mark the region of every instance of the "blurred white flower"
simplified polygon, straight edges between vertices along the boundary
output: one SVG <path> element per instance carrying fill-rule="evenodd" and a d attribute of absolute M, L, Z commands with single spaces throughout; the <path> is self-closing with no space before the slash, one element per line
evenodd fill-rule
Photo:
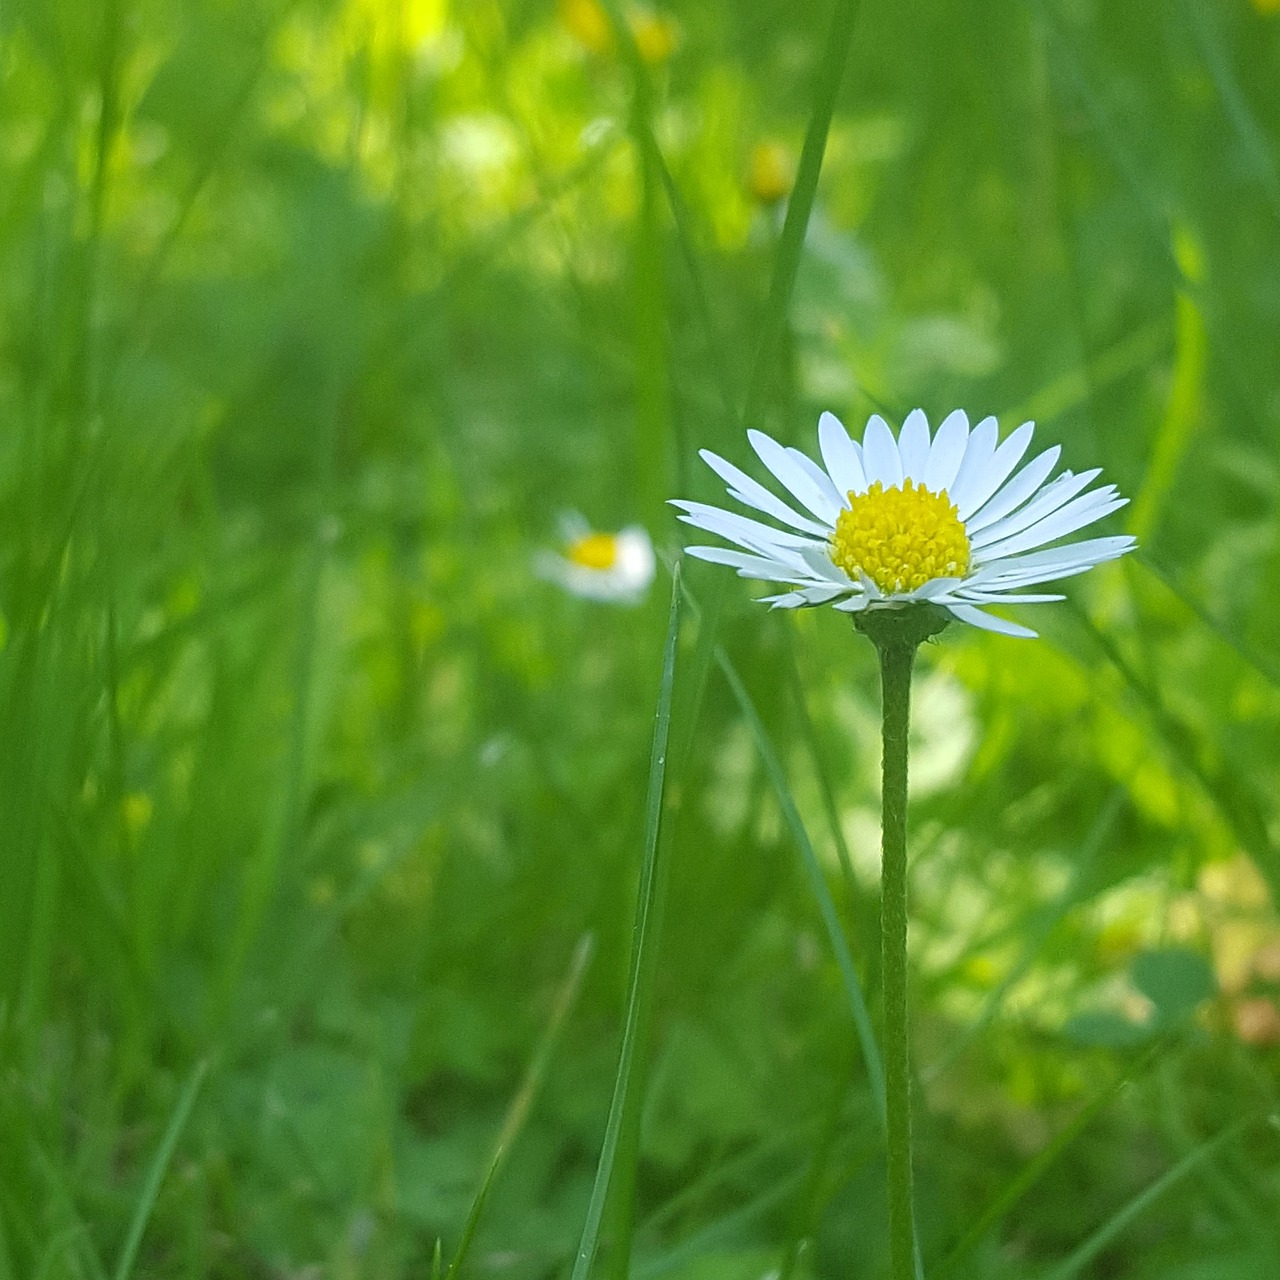
<path fill-rule="evenodd" d="M 624 605 L 637 604 L 642 600 L 655 575 L 656 560 L 650 537 L 644 528 L 633 524 L 616 533 L 593 531 L 581 515 L 570 513 L 561 518 L 561 532 L 564 548 L 562 555 L 543 550 L 536 558 L 536 569 L 541 576 L 582 598 Z"/>
<path fill-rule="evenodd" d="M 1111 485 L 1085 492 L 1101 471 L 1066 472 L 1048 481 L 1062 450 L 1055 445 L 1012 474 L 1030 445 L 1034 424 L 1025 422 L 1000 443 L 996 418 L 986 417 L 971 431 L 964 411 L 949 413 L 932 436 L 925 413 L 918 409 L 909 414 L 897 438 L 880 415 L 869 418 L 861 444 L 853 441 L 835 415 L 824 413 L 819 420 L 819 446 L 823 465 L 757 431 L 747 432 L 754 451 L 771 474 L 808 514 L 798 511 L 732 464 L 705 449 L 700 455 L 727 484 L 730 497 L 788 527 L 786 531 L 701 502 L 674 501 L 685 522 L 736 544 L 741 550 L 707 546 L 689 547 L 689 555 L 735 568 L 740 576 L 787 584 L 792 590 L 765 599 L 776 608 L 828 605 L 849 613 L 926 603 L 942 607 L 960 621 L 1013 636 L 1035 636 L 1031 630 L 985 612 L 980 606 L 1062 600 L 1060 595 L 1025 593 L 1027 586 L 1062 579 L 1123 555 L 1137 544 L 1131 536 L 1104 537 L 1050 547 L 1068 535 L 1103 518 L 1128 502 Z"/>

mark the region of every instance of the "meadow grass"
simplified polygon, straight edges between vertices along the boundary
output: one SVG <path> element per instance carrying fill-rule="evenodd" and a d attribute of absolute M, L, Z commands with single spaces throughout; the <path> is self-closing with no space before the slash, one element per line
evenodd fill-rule
<path fill-rule="evenodd" d="M 810 449 L 819 413 L 1000 412 L 1003 432 L 1030 415 L 1073 467 L 1100 465 L 1136 501 L 1113 522 L 1143 538 L 1135 561 L 1068 584 L 1070 605 L 1022 611 L 1040 642 L 950 632 L 921 651 L 914 692 L 909 850 L 917 1239 L 924 1276 L 1252 1280 L 1280 1272 L 1280 814 L 1280 466 L 1279 15 L 1267 0 L 1123 4 L 1004 0 L 974 8 L 821 0 L 772 5 L 506 0 L 19 0 L 0 7 L 0 1280 L 461 1276 L 731 1280 L 881 1277 L 887 1268 L 878 926 L 879 697 L 872 648 L 833 614 L 771 615 L 729 576 L 686 563 L 667 497 L 716 498 L 700 445 L 747 465 L 746 425 Z M 647 599 L 631 609 L 572 599 L 532 572 L 565 509 L 604 529 L 645 523 L 663 564 Z M 751 155 L 764 142 L 792 158 L 790 199 L 751 190 Z"/>

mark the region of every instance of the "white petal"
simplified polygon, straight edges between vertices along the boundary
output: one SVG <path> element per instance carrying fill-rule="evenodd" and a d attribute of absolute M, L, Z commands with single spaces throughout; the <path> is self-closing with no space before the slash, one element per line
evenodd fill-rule
<path fill-rule="evenodd" d="M 760 484 L 734 465 L 709 450 L 702 449 L 699 456 L 730 486 L 730 494 L 738 500 L 796 529 L 823 536 L 827 530 L 822 525 L 798 513 Z"/>
<path fill-rule="evenodd" d="M 850 585 L 846 582 L 843 586 L 831 585 L 817 585 L 805 587 L 799 592 L 808 604 L 824 604 L 829 603 L 849 593 Z"/>
<path fill-rule="evenodd" d="M 833 528 L 840 510 L 848 505 L 846 498 L 836 488 L 824 469 L 800 450 L 788 447 L 786 451 L 788 455 L 809 477 L 826 499 L 828 505 L 821 517 L 827 521 L 827 528 Z"/>
<path fill-rule="evenodd" d="M 846 573 L 831 560 L 827 546 L 805 548 L 800 554 L 806 567 L 815 577 L 839 585 L 845 590 L 849 589 L 852 581 Z"/>
<path fill-rule="evenodd" d="M 947 606 L 951 613 L 960 620 L 976 627 L 998 633 L 1020 638 L 1036 638 L 1037 633 L 1020 625 L 984 612 L 970 605 L 956 604 Z"/>
<path fill-rule="evenodd" d="M 792 592 L 774 596 L 762 597 L 760 602 L 770 604 L 771 608 L 776 609 L 780 608 L 791 609 L 803 607 L 808 603 L 800 592 Z"/>
<path fill-rule="evenodd" d="M 886 598 L 877 585 L 860 567 L 857 574 L 859 583 L 872 601 L 880 601 Z"/>
<path fill-rule="evenodd" d="M 925 470 L 925 483 L 927 488 L 935 493 L 948 490 L 955 477 L 963 458 L 969 435 L 967 415 L 960 409 L 949 414 L 940 425 L 931 445 L 929 457 Z"/>
<path fill-rule="evenodd" d="M 957 602 L 977 604 L 1018 604 L 1058 602 L 1066 599 L 1065 595 L 1053 593 L 1023 593 L 996 591 L 989 592 L 964 590 L 956 593 Z"/>
<path fill-rule="evenodd" d="M 962 490 L 959 479 L 949 494 L 957 505 L 960 518 L 967 521 L 1001 486 L 1024 455 L 1034 433 L 1034 424 L 1029 422 L 1021 425 L 997 448 L 991 460 L 980 476 L 971 481 L 966 476 Z"/>
<path fill-rule="evenodd" d="M 937 578 L 929 581 L 911 595 L 915 598 L 925 600 L 932 600 L 940 596 L 946 595 L 961 585 L 963 579 L 953 578 Z"/>
<path fill-rule="evenodd" d="M 870 602 L 869 598 L 865 595 L 855 595 L 837 602 L 832 606 L 836 610 L 849 613 L 864 611 Z"/>
<path fill-rule="evenodd" d="M 998 425 L 995 417 L 987 417 L 975 426 L 969 438 L 963 457 L 954 479 L 947 489 L 951 501 L 960 509 L 961 498 L 984 479 L 991 465 L 998 440 Z"/>
<path fill-rule="evenodd" d="M 878 415 L 872 415 L 868 421 L 863 436 L 863 460 L 866 477 L 869 483 L 880 482 L 884 488 L 901 487 L 903 480 L 901 460 L 897 444 L 887 423 Z"/>
<path fill-rule="evenodd" d="M 1085 494 L 1068 503 L 1058 511 L 1017 535 L 993 546 L 990 550 L 1006 556 L 1051 543 L 1103 518 L 1128 504 L 1128 498 L 1112 496 L 1105 491 Z"/>
<path fill-rule="evenodd" d="M 850 492 L 859 493 L 866 491 L 867 485 L 862 466 L 860 452 L 841 422 L 832 413 L 824 412 L 819 418 L 819 447 L 828 472 L 837 490 L 843 496 Z"/>
<path fill-rule="evenodd" d="M 1001 519 L 1022 505 L 1039 489 L 1055 466 L 1061 454 L 1061 446 L 1054 446 L 1037 456 L 1028 463 L 984 505 L 966 520 L 966 530 L 970 536 Z"/>
<path fill-rule="evenodd" d="M 1072 563 L 1074 564 L 1038 570 L 1028 570 L 1025 574 L 1003 577 L 992 584 L 985 584 L 981 589 L 995 591 L 1004 591 L 1042 585 L 1049 582 L 1055 582 L 1086 572 L 1095 567 L 1099 562 Z"/>
<path fill-rule="evenodd" d="M 796 461 L 784 447 L 765 434 L 756 430 L 748 430 L 748 439 L 761 461 L 787 490 L 806 508 L 829 528 L 834 528 L 835 513 L 831 511 L 832 504 L 828 495 Z"/>
<path fill-rule="evenodd" d="M 561 511 L 558 521 L 558 530 L 562 542 L 569 544 L 578 540 L 590 534 L 591 530 L 589 523 L 581 513 L 575 510 Z"/>
<path fill-rule="evenodd" d="M 904 478 L 913 480 L 918 484 L 923 482 L 930 448 L 930 436 L 927 418 L 923 410 L 917 408 L 907 415 L 898 438 L 898 446 Z"/>
<path fill-rule="evenodd" d="M 630 574 L 620 574 L 614 570 L 601 570 L 579 565 L 549 552 L 541 552 L 534 560 L 535 571 L 539 576 L 556 584 L 580 598 L 615 604 L 637 604 L 643 596 L 648 582 L 636 582 Z"/>
<path fill-rule="evenodd" d="M 797 566 L 772 558 L 726 548 L 700 545 L 685 547 L 686 554 L 710 563 L 720 564 L 737 569 L 740 576 L 756 578 L 767 581 L 792 582 L 809 582 L 811 577 L 798 573 Z"/>
<path fill-rule="evenodd" d="M 775 529 L 743 516 L 704 504 L 671 499 L 671 504 L 686 513 L 679 518 L 684 522 L 726 538 L 752 550 L 784 559 L 796 559 L 796 549 L 814 545 L 813 539 Z"/>
<path fill-rule="evenodd" d="M 1136 540 L 1128 534 L 1092 539 L 1032 553 L 991 561 L 968 579 L 966 585 L 992 590 L 1007 584 L 1022 585 L 1055 580 L 1081 572 L 1107 561 L 1116 559 L 1134 548 Z"/>
<path fill-rule="evenodd" d="M 1063 473 L 1038 493 L 1030 503 L 1000 520 L 980 530 L 969 532 L 971 547 L 975 550 L 998 542 L 1021 531 L 1063 505 L 1093 481 L 1099 473 L 1097 469 L 1077 475 L 1069 471 Z"/>

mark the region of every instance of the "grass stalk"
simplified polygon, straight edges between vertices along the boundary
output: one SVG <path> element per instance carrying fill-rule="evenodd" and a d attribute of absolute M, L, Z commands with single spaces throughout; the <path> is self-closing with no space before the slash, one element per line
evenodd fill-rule
<path fill-rule="evenodd" d="M 457 1247 L 445 1274 L 445 1280 L 455 1280 L 468 1253 L 491 1189 L 509 1151 L 523 1129 L 545 1075 L 565 1022 L 578 997 L 595 949 L 594 934 L 588 933 L 582 936 L 575 948 L 567 974 L 559 989 L 549 1022 L 508 1108 L 484 1178 L 471 1206 Z M 438 1277 L 440 1266 L 440 1243 L 438 1239 L 432 1277 Z"/>
<path fill-rule="evenodd" d="M 836 957 L 878 1112 L 883 1118 L 885 1103 L 885 1073 L 862 987 L 842 928 L 833 898 L 787 782 L 779 759 L 773 748 L 753 701 L 736 670 L 722 649 L 717 649 L 717 661 L 747 723 L 771 783 L 785 823 L 801 852 L 818 904 L 828 938 Z"/>
<path fill-rule="evenodd" d="M 598 1248 L 604 1212 L 614 1176 L 625 1186 L 634 1186 L 634 1165 L 639 1155 L 637 1142 L 624 1153 L 632 1169 L 618 1167 L 623 1126 L 636 1123 L 643 1102 L 637 1047 L 647 1041 L 656 975 L 656 962 L 666 878 L 661 833 L 681 592 L 679 565 L 673 570 L 672 595 L 652 745 L 647 796 L 643 860 L 633 933 L 632 961 L 623 1036 L 604 1139 L 571 1280 L 588 1280 Z"/>
<path fill-rule="evenodd" d="M 188 1121 L 208 1069 L 208 1061 L 201 1061 L 193 1070 L 176 1103 L 165 1132 L 149 1167 L 113 1276 L 113 1280 L 127 1280 L 132 1275 L 141 1241 L 175 1150 Z"/>
<path fill-rule="evenodd" d="M 754 424 L 763 410 L 772 385 L 809 219 L 813 208 L 829 130 L 848 57 L 860 7 L 860 0 L 837 0 L 823 56 L 818 69 L 813 104 L 800 159 L 781 234 L 751 380 L 743 408 L 743 422 Z"/>
<path fill-rule="evenodd" d="M 1256 1117 L 1250 1117 L 1236 1123 L 1215 1137 L 1201 1144 L 1125 1205 L 1057 1267 L 1046 1276 L 1044 1280 L 1067 1280 L 1079 1274 L 1125 1229 L 1160 1197 L 1197 1168 L 1200 1164 L 1243 1130 Z"/>
<path fill-rule="evenodd" d="M 1124 1086 L 1141 1074 L 1159 1054 L 1168 1050 L 1168 1044 L 1160 1040 L 1128 1070 L 1121 1073 L 1079 1110 L 1073 1118 L 1006 1186 L 1003 1190 L 972 1223 L 961 1239 L 931 1275 L 931 1280 L 949 1280 L 966 1263 L 987 1235 L 1036 1184 L 1070 1147 L 1089 1125 L 1118 1095 Z"/>

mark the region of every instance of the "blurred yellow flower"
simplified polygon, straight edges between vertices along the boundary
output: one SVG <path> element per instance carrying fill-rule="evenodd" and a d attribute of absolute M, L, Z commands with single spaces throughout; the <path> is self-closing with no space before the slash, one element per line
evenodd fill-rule
<path fill-rule="evenodd" d="M 612 26 L 607 12 L 599 0 L 559 0 L 559 17 L 565 28 L 589 51 L 598 55 L 609 54 L 614 47 Z M 673 19 L 644 7 L 632 7 L 627 9 L 627 22 L 641 58 L 649 65 L 658 65 L 670 58 L 678 46 L 679 28 Z"/>
<path fill-rule="evenodd" d="M 794 181 L 794 166 L 790 151 L 778 142 L 760 142 L 752 150 L 749 161 L 747 180 L 748 191 L 757 202 L 769 205 L 776 203 L 789 195 Z"/>
<path fill-rule="evenodd" d="M 1280 0 L 1252 0 L 1255 10 L 1261 14 L 1266 15 L 1280 13 Z"/>
<path fill-rule="evenodd" d="M 677 25 L 673 19 L 646 9 L 636 8 L 629 11 L 628 22 L 640 56 L 648 65 L 657 65 L 669 59 L 678 48 L 679 32 Z"/>
<path fill-rule="evenodd" d="M 567 30 L 591 52 L 602 55 L 610 52 L 613 46 L 611 26 L 606 12 L 598 0 L 560 0 L 558 12 L 561 21 Z"/>

